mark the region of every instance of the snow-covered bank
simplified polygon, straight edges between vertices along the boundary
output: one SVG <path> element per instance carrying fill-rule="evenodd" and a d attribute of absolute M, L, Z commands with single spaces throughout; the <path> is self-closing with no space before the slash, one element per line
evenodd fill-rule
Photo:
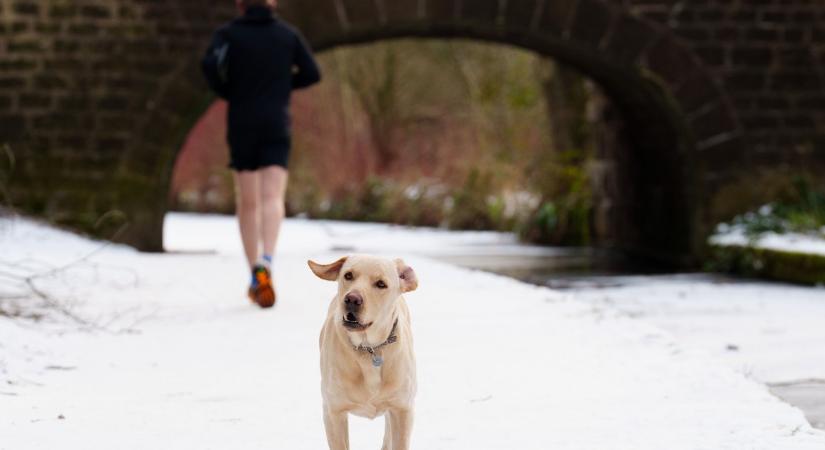
<path fill-rule="evenodd" d="M 506 244 L 506 236 L 480 233 L 448 233 L 368 225 L 291 221 L 285 226 L 277 269 L 281 304 L 273 311 L 257 311 L 242 299 L 246 274 L 232 218 L 171 215 L 167 230 L 168 248 L 182 253 L 147 256 L 119 246 L 106 247 L 79 267 L 41 279 L 39 286 L 56 298 L 77 300 L 71 310 L 98 326 L 85 331 L 59 314 L 40 324 L 0 317 L 0 401 L 0 449 L 134 449 L 157 448 L 189 449 L 266 448 L 319 449 L 325 446 L 320 410 L 317 337 L 334 286 L 315 279 L 304 265 L 308 256 L 327 261 L 351 250 L 405 257 L 418 273 L 422 288 L 408 296 L 414 322 L 420 381 L 413 445 L 423 449 L 820 449 L 825 447 L 825 434 L 811 429 L 800 412 L 771 396 L 765 387 L 720 363 L 712 355 L 681 346 L 670 334 L 608 306 L 579 301 L 575 296 L 523 284 L 503 277 L 459 269 L 417 255 L 479 244 Z M 0 258 L 7 262 L 35 259 L 56 267 L 72 261 L 102 245 L 22 220 L 4 227 L 0 236 Z M 376 448 L 381 441 L 382 422 L 353 421 L 353 448 Z"/>
<path fill-rule="evenodd" d="M 711 237 L 709 242 L 714 245 L 725 246 L 737 246 L 761 248 L 778 251 L 795 252 L 825 256 L 825 239 L 819 236 L 796 233 L 765 233 L 757 238 L 751 240 L 741 228 L 730 228 Z"/>
<path fill-rule="evenodd" d="M 571 291 L 575 298 L 589 302 L 596 308 L 611 308 L 632 317 L 640 318 L 664 329 L 673 335 L 679 342 L 708 351 L 714 357 L 735 369 L 765 383 L 784 383 L 809 379 L 825 379 L 825 329 L 822 322 L 825 317 L 825 289 L 804 287 L 776 283 L 744 282 L 708 275 L 668 276 L 628 278 L 619 286 L 603 289 L 584 288 Z"/>
<path fill-rule="evenodd" d="M 745 225 L 739 224 L 733 226 L 722 224 L 717 228 L 717 233 L 709 238 L 710 255 L 709 261 L 715 270 L 764 279 L 807 285 L 825 285 L 825 235 L 822 231 L 803 234 L 789 231 L 784 233 L 749 231 Z"/>

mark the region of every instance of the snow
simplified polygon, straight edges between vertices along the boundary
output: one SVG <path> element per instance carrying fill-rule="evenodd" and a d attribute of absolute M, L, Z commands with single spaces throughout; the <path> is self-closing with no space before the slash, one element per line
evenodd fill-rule
<path fill-rule="evenodd" d="M 56 268 L 96 251 L 79 265 L 36 279 L 37 286 L 68 306 L 66 311 L 85 320 L 84 325 L 41 305 L 42 320 L 0 318 L 0 449 L 255 449 L 259 448 L 322 449 L 326 444 L 321 420 L 317 338 L 334 285 L 314 278 L 305 265 L 307 257 L 326 262 L 352 250 L 404 257 L 419 275 L 421 289 L 409 295 L 417 351 L 419 386 L 413 447 L 429 449 L 825 449 L 825 434 L 810 428 L 800 411 L 774 398 L 765 386 L 723 363 L 715 353 L 680 343 L 676 325 L 668 332 L 607 302 L 523 284 L 504 277 L 457 268 L 421 255 L 458 253 L 485 246 L 513 255 L 518 247 L 510 236 L 492 233 L 451 233 L 379 225 L 289 220 L 285 226 L 276 267 L 280 301 L 274 311 L 258 311 L 243 300 L 247 277 L 233 218 L 173 214 L 167 220 L 168 255 L 139 254 L 129 248 L 92 241 L 22 219 L 0 225 L 0 262 L 26 262 L 29 273 L 38 273 L 45 264 Z M 351 419 L 352 449 L 378 448 L 383 430 L 383 422 Z M 697 298 L 730 295 L 710 288 L 690 293 Z M 23 300 L 16 300 L 21 311 L 29 307 Z"/>
<path fill-rule="evenodd" d="M 706 351 L 717 360 L 759 381 L 772 384 L 787 383 L 802 380 L 825 379 L 825 329 L 822 325 L 825 314 L 825 289 L 773 283 L 735 281 L 727 278 L 707 275 L 682 275 L 630 278 L 619 280 L 621 285 L 605 289 L 579 288 L 572 293 L 577 300 L 588 302 L 597 308 L 611 308 L 631 317 L 643 319 L 669 332 L 680 342 Z"/>
<path fill-rule="evenodd" d="M 780 251 L 807 253 L 821 255 L 825 256 L 825 240 L 821 236 L 796 233 L 786 233 L 782 234 L 773 232 L 765 233 L 752 241 L 740 228 L 735 227 L 731 227 L 709 238 L 712 244 L 724 246 L 749 246 L 766 249 Z"/>

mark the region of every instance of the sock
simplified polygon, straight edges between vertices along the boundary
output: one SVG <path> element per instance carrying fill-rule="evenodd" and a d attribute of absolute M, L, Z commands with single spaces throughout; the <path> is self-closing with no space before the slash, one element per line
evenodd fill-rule
<path fill-rule="evenodd" d="M 264 254 L 262 257 L 262 259 L 265 264 L 268 268 L 271 268 L 273 260 L 273 255 Z"/>

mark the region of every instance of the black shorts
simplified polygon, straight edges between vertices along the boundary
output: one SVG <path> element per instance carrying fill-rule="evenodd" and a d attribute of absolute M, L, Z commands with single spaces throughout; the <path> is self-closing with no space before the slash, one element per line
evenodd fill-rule
<path fill-rule="evenodd" d="M 291 140 L 290 136 L 276 137 L 271 137 L 264 139 L 257 138 L 251 133 L 238 133 L 242 136 L 230 136 L 228 140 L 230 148 L 230 160 L 229 167 L 236 171 L 253 171 L 270 166 L 280 166 L 287 170 L 291 147 Z"/>

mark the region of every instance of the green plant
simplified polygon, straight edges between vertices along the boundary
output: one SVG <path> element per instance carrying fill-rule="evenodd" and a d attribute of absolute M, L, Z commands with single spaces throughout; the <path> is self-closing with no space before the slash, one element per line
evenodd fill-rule
<path fill-rule="evenodd" d="M 793 190 L 777 201 L 764 206 L 757 211 L 744 214 L 736 217 L 730 224 L 741 229 L 751 239 L 758 239 L 763 233 L 784 233 L 791 232 L 825 234 L 825 190 L 818 190 L 814 188 L 811 181 L 804 177 L 797 177 L 793 183 Z"/>
<path fill-rule="evenodd" d="M 491 215 L 488 200 L 493 192 L 492 174 L 488 172 L 483 173 L 474 167 L 468 175 L 463 186 L 456 190 L 452 196 L 452 205 L 447 218 L 449 227 L 453 229 L 472 230 L 482 230 L 497 229 L 497 223 Z"/>

